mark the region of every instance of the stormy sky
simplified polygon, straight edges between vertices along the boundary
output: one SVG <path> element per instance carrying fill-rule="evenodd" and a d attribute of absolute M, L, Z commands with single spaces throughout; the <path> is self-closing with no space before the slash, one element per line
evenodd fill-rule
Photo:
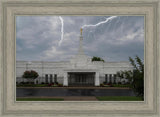
<path fill-rule="evenodd" d="M 104 22 L 108 18 L 113 16 L 61 16 L 64 22 L 64 33 L 63 40 L 59 46 L 61 38 L 61 28 L 62 24 L 59 16 L 17 16 L 16 19 L 16 60 L 39 61 L 67 61 L 76 54 L 77 54 L 78 50 L 80 32 L 80 28 L 84 25 L 94 25 L 100 22 Z M 112 19 L 105 23 L 92 27 L 85 27 L 83 30 L 83 47 L 86 55 L 91 57 L 96 56 L 103 58 L 106 62 L 109 61 L 128 61 L 128 57 L 135 57 L 137 54 L 142 60 L 144 56 L 144 16 L 118 16 Z"/>

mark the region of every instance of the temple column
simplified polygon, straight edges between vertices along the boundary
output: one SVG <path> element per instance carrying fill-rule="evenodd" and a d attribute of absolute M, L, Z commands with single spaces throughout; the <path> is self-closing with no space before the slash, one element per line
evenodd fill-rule
<path fill-rule="evenodd" d="M 48 83 L 50 83 L 49 78 L 49 73 L 47 79 Z"/>
<path fill-rule="evenodd" d="M 114 83 L 114 74 L 112 74 L 112 83 Z"/>
<path fill-rule="evenodd" d="M 95 86 L 100 86 L 99 74 L 100 73 L 96 72 L 95 79 Z"/>
<path fill-rule="evenodd" d="M 64 73 L 63 86 L 68 86 L 68 79 L 67 72 Z"/>
<path fill-rule="evenodd" d="M 34 79 L 34 84 L 37 84 L 37 82 L 36 82 L 38 78 L 36 79 Z"/>
<path fill-rule="evenodd" d="M 116 74 L 114 74 L 114 83 L 117 83 Z"/>

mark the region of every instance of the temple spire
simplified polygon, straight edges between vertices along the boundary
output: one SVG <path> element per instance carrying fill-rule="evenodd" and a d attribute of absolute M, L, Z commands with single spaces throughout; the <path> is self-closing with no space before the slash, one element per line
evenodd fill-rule
<path fill-rule="evenodd" d="M 82 33 L 83 29 L 82 28 L 80 29 L 81 35 L 82 37 Z"/>
<path fill-rule="evenodd" d="M 82 31 L 83 31 L 81 27 L 79 37 L 79 47 L 77 48 L 78 50 L 78 52 L 74 58 L 72 58 L 70 62 L 73 64 L 73 68 L 80 68 L 85 67 L 86 69 L 87 65 L 86 67 L 87 63 L 88 61 L 89 63 L 90 59 L 89 57 L 85 55 L 83 48 L 83 38 Z"/>
<path fill-rule="evenodd" d="M 78 54 L 80 55 L 84 55 L 83 47 L 82 43 L 83 39 L 82 33 L 83 29 L 81 27 L 80 32 L 80 36 L 79 45 L 79 49 Z"/>

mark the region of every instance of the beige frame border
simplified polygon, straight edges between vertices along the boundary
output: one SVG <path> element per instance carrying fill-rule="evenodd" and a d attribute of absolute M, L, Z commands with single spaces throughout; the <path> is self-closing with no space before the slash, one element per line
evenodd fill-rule
<path fill-rule="evenodd" d="M 0 64 L 0 79 L 1 77 L 0 86 L 1 87 L 0 94 L 1 94 L 0 111 L 1 116 L 46 116 L 109 116 L 119 117 L 130 116 L 136 117 L 151 116 L 156 117 L 160 116 L 158 110 L 160 106 L 159 97 L 160 99 L 159 92 L 160 85 L 159 78 L 159 40 L 159 17 L 158 17 L 160 1 L 158 0 L 149 1 L 147 0 L 136 0 L 132 1 L 124 0 L 111 1 L 103 0 L 95 1 L 97 0 L 87 0 L 89 1 L 81 0 L 67 0 L 69 1 L 61 0 L 56 0 L 52 1 L 48 0 L 44 2 L 41 0 L 31 1 L 33 0 L 0 0 L 0 12 L 1 10 L 0 19 L 1 23 L 0 36 L 0 45 L 1 49 Z M 145 63 L 145 100 L 140 102 L 119 102 L 121 101 L 116 102 L 112 101 L 113 102 L 104 101 L 100 102 L 96 101 L 85 101 L 53 102 L 16 102 L 15 99 L 15 49 L 16 45 L 15 36 L 15 15 L 141 15 L 145 16 L 145 51 L 144 55 Z"/>

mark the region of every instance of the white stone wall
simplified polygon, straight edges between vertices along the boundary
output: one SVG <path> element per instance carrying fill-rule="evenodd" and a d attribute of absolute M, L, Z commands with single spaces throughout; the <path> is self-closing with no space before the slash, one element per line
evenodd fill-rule
<path fill-rule="evenodd" d="M 39 84 L 46 81 L 45 78 L 45 74 L 47 74 L 49 75 L 48 79 L 49 77 L 48 81 L 50 81 L 50 74 L 52 74 L 52 81 L 54 81 L 54 74 L 57 74 L 57 81 L 62 84 L 64 83 L 64 71 L 67 70 L 67 69 L 72 71 L 73 70 L 78 72 L 80 70 L 85 71 L 85 70 L 89 71 L 94 69 L 95 73 L 97 73 L 99 78 L 98 80 L 96 77 L 95 82 L 96 80 L 95 84 L 97 85 L 104 82 L 105 80 L 105 74 L 113 74 L 111 75 L 118 73 L 116 72 L 123 70 L 121 71 L 128 70 L 132 70 L 133 68 L 130 64 L 129 62 L 92 62 L 90 61 L 85 64 L 79 65 L 75 66 L 76 62 L 75 61 L 69 62 L 70 61 L 55 62 L 37 61 L 30 61 L 32 62 L 24 61 L 17 61 L 16 66 L 16 70 L 17 82 L 26 82 L 26 79 L 22 78 L 24 71 L 29 70 L 36 70 L 34 71 L 38 72 L 39 76 L 35 81 L 35 83 L 37 83 L 37 80 Z M 120 81 L 119 80 L 119 78 L 116 78 L 116 82 Z M 112 82 L 114 81 L 112 77 Z"/>

